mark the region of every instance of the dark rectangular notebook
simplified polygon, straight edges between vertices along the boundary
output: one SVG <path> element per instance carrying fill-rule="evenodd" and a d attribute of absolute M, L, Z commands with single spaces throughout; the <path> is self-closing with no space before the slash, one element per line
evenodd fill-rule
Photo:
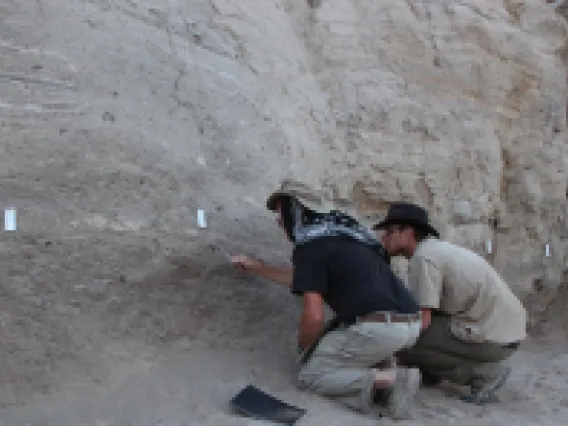
<path fill-rule="evenodd" d="M 231 401 L 231 405 L 238 411 L 253 418 L 258 419 L 271 421 L 277 423 L 288 425 L 293 425 L 305 414 L 306 410 L 288 404 L 268 394 L 252 385 L 248 385 L 237 394 Z"/>

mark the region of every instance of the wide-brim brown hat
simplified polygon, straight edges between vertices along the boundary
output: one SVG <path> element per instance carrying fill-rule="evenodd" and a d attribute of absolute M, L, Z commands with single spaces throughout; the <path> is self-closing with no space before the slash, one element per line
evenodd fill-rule
<path fill-rule="evenodd" d="M 406 202 L 396 202 L 391 204 L 384 220 L 372 227 L 375 230 L 384 228 L 390 225 L 410 225 L 423 230 L 432 235 L 440 239 L 440 234 L 429 222 L 428 212 L 423 208 L 415 204 Z"/>
<path fill-rule="evenodd" d="M 333 204 L 324 197 L 321 191 L 301 182 L 289 179 L 286 179 L 281 182 L 280 188 L 276 190 L 268 196 L 266 203 L 267 210 L 276 211 L 277 200 L 285 196 L 293 197 L 305 207 L 318 213 L 327 213 L 335 209 L 334 208 Z"/>

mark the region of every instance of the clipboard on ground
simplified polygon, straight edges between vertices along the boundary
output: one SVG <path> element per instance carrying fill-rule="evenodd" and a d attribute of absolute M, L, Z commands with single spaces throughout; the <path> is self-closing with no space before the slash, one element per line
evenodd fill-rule
<path fill-rule="evenodd" d="M 234 410 L 242 414 L 258 420 L 265 420 L 280 424 L 293 426 L 306 412 L 306 410 L 286 403 L 271 395 L 252 385 L 248 385 L 232 398 L 230 403 Z"/>

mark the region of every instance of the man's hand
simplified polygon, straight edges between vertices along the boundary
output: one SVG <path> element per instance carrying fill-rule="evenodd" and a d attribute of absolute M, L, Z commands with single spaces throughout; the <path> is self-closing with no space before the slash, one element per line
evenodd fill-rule
<path fill-rule="evenodd" d="M 278 267 L 266 264 L 262 262 L 241 254 L 242 255 L 232 256 L 231 261 L 232 265 L 237 269 L 244 271 L 251 274 L 256 275 L 289 287 L 292 283 L 293 277 L 293 267 Z"/>
<path fill-rule="evenodd" d="M 263 266 L 262 262 L 241 254 L 236 256 L 231 257 L 231 262 L 233 266 L 237 269 L 251 273 L 258 274 L 261 270 Z"/>

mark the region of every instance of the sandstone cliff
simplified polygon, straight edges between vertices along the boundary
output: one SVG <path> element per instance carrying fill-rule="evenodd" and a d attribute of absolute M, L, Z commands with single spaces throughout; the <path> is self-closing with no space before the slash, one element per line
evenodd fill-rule
<path fill-rule="evenodd" d="M 445 237 L 482 251 L 487 238 L 494 242 L 490 259 L 517 292 L 537 311 L 547 306 L 566 274 L 568 180 L 567 107 L 567 24 L 553 5 L 541 0 L 392 1 L 352 0 L 323 1 L 312 9 L 304 1 L 216 0 L 47 0 L 30 1 L 0 0 L 0 176 L 2 205 L 18 207 L 18 231 L 0 236 L 2 355 L 9 367 L 0 372 L 3 405 L 25 402 L 32 393 L 86 378 L 103 381 L 120 368 L 185 342 L 228 348 L 258 349 L 277 360 L 295 339 L 296 308 L 284 289 L 246 283 L 228 270 L 219 249 L 243 252 L 284 263 L 290 252 L 263 206 L 264 198 L 286 176 L 323 187 L 336 197 L 353 203 L 365 217 L 384 213 L 388 202 L 401 198 L 427 205 Z M 199 231 L 194 220 L 198 207 L 207 211 L 208 229 Z M 454 206 L 469 202 L 471 217 L 457 222 Z M 544 257 L 544 244 L 551 244 L 551 257 Z"/>

